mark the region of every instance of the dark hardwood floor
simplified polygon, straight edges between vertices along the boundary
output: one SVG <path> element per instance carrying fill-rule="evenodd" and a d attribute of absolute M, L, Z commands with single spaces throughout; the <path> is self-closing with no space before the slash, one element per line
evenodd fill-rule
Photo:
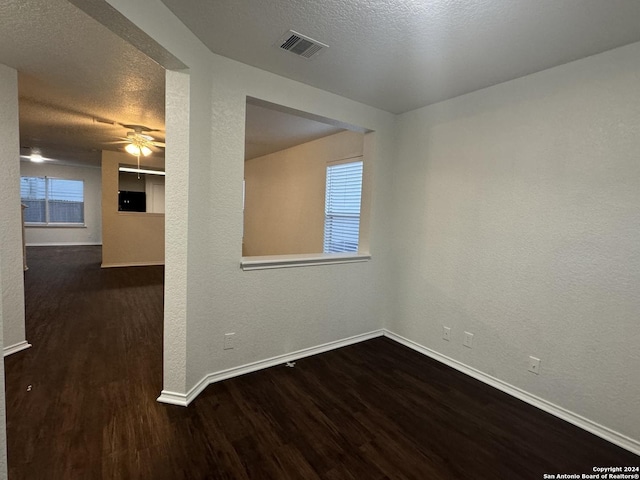
<path fill-rule="evenodd" d="M 188 408 L 159 404 L 155 400 L 162 388 L 162 267 L 143 267 L 100 270 L 100 247 L 35 247 L 28 250 L 30 270 L 26 272 L 27 336 L 33 348 L 6 358 L 9 479 L 401 479 L 487 479 L 496 480 L 543 479 L 543 473 L 591 473 L 594 466 L 640 466 L 639 457 L 387 339 L 380 338 L 298 361 L 294 368 L 276 367 L 209 386 Z"/>

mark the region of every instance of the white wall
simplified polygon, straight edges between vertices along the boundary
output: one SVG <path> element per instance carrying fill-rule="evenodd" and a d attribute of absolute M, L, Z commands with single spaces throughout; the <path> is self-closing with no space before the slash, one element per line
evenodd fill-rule
<path fill-rule="evenodd" d="M 4 366 L 4 355 L 0 359 L 0 479 L 8 479 L 6 435 L 6 402 Z M 3 314 L 2 297 L 0 294 L 0 345 L 4 345 L 3 338 Z M 5 253 L 4 249 L 0 248 L 0 289 L 2 286 L 2 258 Z"/>
<path fill-rule="evenodd" d="M 147 213 L 158 213 L 165 214 L 165 177 L 161 175 L 147 174 L 145 178 L 146 206 Z"/>
<path fill-rule="evenodd" d="M 640 44 L 635 44 L 399 116 L 399 145 L 395 174 L 395 229 L 402 234 L 396 238 L 393 275 L 396 297 L 388 328 L 393 332 L 631 438 L 640 441 L 640 417 L 638 413 L 640 358 L 640 294 L 640 61 Z M 527 372 L 529 354 L 542 359 L 540 376 Z M 473 350 L 462 346 L 464 330 L 475 334 Z M 443 324 L 452 327 L 452 342 L 441 340 Z"/>
<path fill-rule="evenodd" d="M 187 236 L 186 346 L 165 336 L 165 371 L 175 371 L 179 362 L 166 357 L 179 356 L 186 347 L 187 362 L 186 389 L 191 388 L 207 374 L 370 331 L 381 327 L 389 312 L 386 296 L 386 278 L 382 273 L 388 264 L 388 234 L 384 226 L 390 192 L 389 179 L 393 141 L 394 116 L 320 90 L 214 55 L 207 51 L 161 3 L 156 1 L 136 2 L 109 0 L 112 4 L 189 66 L 191 76 L 189 90 L 190 99 L 188 156 L 179 159 L 182 170 L 188 165 L 188 190 L 177 192 L 170 176 L 170 108 L 167 114 L 167 212 L 173 208 L 172 201 L 180 201 L 180 207 L 190 206 L 180 218 L 167 216 L 167 244 L 182 233 L 169 230 L 178 224 Z M 243 272 L 240 268 L 242 229 L 242 189 L 244 146 L 245 107 L 247 95 L 260 99 L 376 131 L 376 146 L 373 158 L 374 191 L 372 219 L 371 261 L 364 263 Z M 222 350 L 222 340 L 225 332 L 236 332 L 237 346 L 232 350 Z M 165 313 L 165 328 L 180 329 L 173 323 L 180 320 L 170 306 Z M 184 274 L 183 264 L 174 272 L 167 257 L 167 277 Z M 168 104 L 182 93 L 173 91 L 167 82 Z M 165 390 L 181 383 L 165 377 Z M 182 259 L 183 252 L 170 252 L 166 253 Z M 179 305 L 178 299 L 170 298 L 171 305 Z"/>
<path fill-rule="evenodd" d="M 24 341 L 24 291 L 22 257 L 22 238 L 20 218 L 19 173 L 18 99 L 17 71 L 0 64 L 0 140 L 0 168 L 2 172 L 0 176 L 0 292 L 0 337 L 3 347 L 10 346 Z M 6 426 L 4 376 L 4 360 L 0 357 L 0 478 L 7 478 L 6 449 Z"/>
<path fill-rule="evenodd" d="M 190 390 L 204 375 L 386 325 L 395 332 L 454 359 L 638 440 L 640 431 L 633 401 L 638 398 L 638 339 L 637 314 L 638 256 L 632 240 L 638 236 L 637 193 L 638 112 L 638 44 L 402 115 L 396 140 L 394 116 L 211 54 L 158 0 L 107 1 L 189 66 L 188 81 L 178 73 L 167 74 L 167 174 L 173 167 L 178 175 L 167 177 L 167 282 L 165 304 L 165 390 L 181 393 Z M 243 134 L 246 95 L 376 130 L 371 248 L 371 263 L 251 272 L 239 271 Z M 222 335 L 232 330 L 238 334 L 237 349 L 222 351 Z M 525 371 L 529 354 L 543 358 L 539 377 Z M 463 330 L 475 332 L 475 348 L 465 350 L 460 343 Z M 442 323 L 453 327 L 452 343 L 440 340 Z"/>
<path fill-rule="evenodd" d="M 204 196 L 199 199 L 194 220 L 201 219 L 204 228 L 194 238 L 194 262 L 206 251 L 210 251 L 208 261 L 193 265 L 191 290 L 209 294 L 207 301 L 202 294 L 198 300 L 201 313 L 189 320 L 188 342 L 189 383 L 193 384 L 206 374 L 341 339 L 380 328 L 389 313 L 386 302 L 386 278 L 383 273 L 389 261 L 384 248 L 389 234 L 384 228 L 384 210 L 390 190 L 384 179 L 390 173 L 393 117 L 389 114 L 221 57 L 212 56 L 212 99 L 213 131 L 211 160 L 202 164 L 202 178 L 208 180 Z M 376 151 L 372 162 L 375 179 L 371 252 L 374 259 L 366 263 L 244 272 L 238 268 L 241 252 L 242 226 L 242 192 L 245 110 L 246 96 L 260 99 L 376 131 Z M 236 332 L 237 349 L 223 351 L 222 342 L 224 332 Z"/>
<path fill-rule="evenodd" d="M 18 109 L 17 82 L 17 72 L 13 69 L 0 65 L 0 106 L 0 158 L 2 175 L 0 177 L 0 244 L 6 253 L 2 263 L 2 276 L 4 280 L 2 287 L 4 327 L 4 348 L 26 346 L 24 319 L 25 315 L 24 302 L 24 284 L 22 250 L 22 232 L 19 181 L 19 158 Z"/>
<path fill-rule="evenodd" d="M 101 168 L 60 165 L 20 161 L 20 176 L 45 176 L 84 181 L 84 211 L 86 228 L 44 227 L 27 227 L 25 235 L 27 245 L 75 245 L 79 244 L 100 245 L 102 240 L 101 201 Z"/>
<path fill-rule="evenodd" d="M 243 256 L 318 253 L 323 253 L 325 209 L 326 174 L 327 163 L 363 155 L 364 134 L 351 131 L 345 131 L 270 154 L 245 161 L 244 166 L 245 190 Z"/>

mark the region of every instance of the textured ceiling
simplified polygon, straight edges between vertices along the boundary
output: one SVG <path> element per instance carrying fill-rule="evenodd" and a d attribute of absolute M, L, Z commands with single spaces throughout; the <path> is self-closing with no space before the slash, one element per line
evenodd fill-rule
<path fill-rule="evenodd" d="M 221 0 L 162 0 L 213 52 L 394 113 L 404 112 L 640 40 L 640 0 L 354 0 L 253 0 L 243 1 Z M 308 61 L 272 46 L 289 28 L 331 46 L 314 60 Z"/>
<path fill-rule="evenodd" d="M 405 111 L 636 41 L 640 41 L 640 0 L 399 0 L 395 1 L 365 0 L 265 0 L 257 1 L 163 0 L 214 52 L 395 113 Z M 101 149 L 121 149 L 121 145 L 110 143 L 126 134 L 127 128 L 93 121 L 96 117 L 126 124 L 141 124 L 161 131 L 153 134 L 162 141 L 164 134 L 164 69 L 120 37 L 126 31 L 137 36 L 136 44 L 155 60 L 178 69 L 180 62 L 128 24 L 126 19 L 112 20 L 118 13 L 101 0 L 0 0 L 0 62 L 19 70 L 21 146 L 41 148 L 44 156 L 71 162 L 80 161 L 99 165 Z M 333 127 L 292 119 L 280 111 L 270 112 L 248 108 L 247 131 L 247 158 L 327 134 Z M 273 47 L 273 43 L 290 28 L 331 46 L 310 62 Z M 114 33 L 72 4 L 80 6 L 97 18 L 108 17 L 123 30 Z"/>
<path fill-rule="evenodd" d="M 43 156 L 73 163 L 77 161 L 100 165 L 100 149 L 122 149 L 121 145 L 110 143 L 127 134 L 127 128 L 95 122 L 94 117 L 129 124 L 140 124 L 162 131 L 152 134 L 161 140 L 164 134 L 164 71 L 162 67 L 65 0 L 20 0 L 16 1 L 0 1 L 0 62 L 19 71 L 20 142 L 22 147 L 39 147 Z"/>
<path fill-rule="evenodd" d="M 164 69 L 119 36 L 137 34 L 136 45 L 143 45 L 145 53 L 171 68 L 185 68 L 182 64 L 141 32 L 124 23 L 115 11 L 99 0 L 0 0 L 0 62 L 19 70 L 19 92 L 21 153 L 29 156 L 32 147 L 39 149 L 47 160 L 55 163 L 100 165 L 102 150 L 123 150 L 123 143 L 114 143 L 129 131 L 120 124 L 137 124 L 160 130 L 151 134 L 158 140 L 164 140 Z M 276 110 L 267 105 L 247 105 L 247 158 L 252 158 L 313 140 L 343 130 L 338 127 Z M 106 24 L 120 26 L 120 31 L 113 33 L 74 5 L 101 19 L 109 17 Z M 95 119 L 117 122 L 109 125 Z M 159 149 L 154 155 L 163 155 Z"/>
<path fill-rule="evenodd" d="M 245 160 L 251 159 L 315 140 L 345 130 L 332 125 L 278 110 L 277 108 L 262 104 L 255 104 L 248 101 L 246 108 L 246 123 Z"/>

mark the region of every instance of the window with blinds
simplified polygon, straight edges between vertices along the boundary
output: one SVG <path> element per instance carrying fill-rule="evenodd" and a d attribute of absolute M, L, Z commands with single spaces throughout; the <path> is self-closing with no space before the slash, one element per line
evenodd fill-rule
<path fill-rule="evenodd" d="M 28 207 L 24 212 L 25 216 L 25 223 L 45 225 L 52 224 L 84 224 L 84 182 L 80 180 L 72 180 L 44 177 L 21 177 L 20 189 L 21 195 L 21 202 Z"/>
<path fill-rule="evenodd" d="M 327 165 L 326 178 L 324 243 L 324 253 L 358 252 L 362 181 L 363 163 L 361 160 L 353 162 Z"/>

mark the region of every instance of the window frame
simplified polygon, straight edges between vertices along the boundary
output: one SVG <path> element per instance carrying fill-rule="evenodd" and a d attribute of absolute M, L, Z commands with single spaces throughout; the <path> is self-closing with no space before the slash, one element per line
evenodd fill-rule
<path fill-rule="evenodd" d="M 44 179 L 45 187 L 44 201 L 45 209 L 45 222 L 35 222 L 25 221 L 24 223 L 25 227 L 86 227 L 85 202 L 85 183 L 84 179 L 77 179 L 61 177 L 56 177 L 44 175 L 40 176 L 36 175 L 21 175 L 19 179 L 28 178 Z M 82 222 L 58 222 L 50 221 L 50 180 L 62 180 L 66 181 L 79 182 L 82 187 Z M 24 199 L 21 191 L 21 203 L 24 203 Z"/>
<path fill-rule="evenodd" d="M 324 219 L 323 242 L 323 254 L 331 255 L 340 254 L 357 254 L 360 250 L 360 236 L 362 212 L 362 199 L 364 187 L 364 154 L 359 156 L 351 157 L 334 161 L 328 161 L 325 170 L 325 202 Z M 349 164 L 359 164 L 360 168 L 360 178 L 359 176 L 360 191 L 358 197 L 359 204 L 357 214 L 351 213 L 329 212 L 329 193 L 330 195 L 329 172 L 330 168 Z M 335 250 L 327 251 L 327 245 L 332 243 L 328 236 L 328 223 L 330 217 L 335 218 L 343 218 L 357 219 L 356 246 L 355 250 Z"/>

